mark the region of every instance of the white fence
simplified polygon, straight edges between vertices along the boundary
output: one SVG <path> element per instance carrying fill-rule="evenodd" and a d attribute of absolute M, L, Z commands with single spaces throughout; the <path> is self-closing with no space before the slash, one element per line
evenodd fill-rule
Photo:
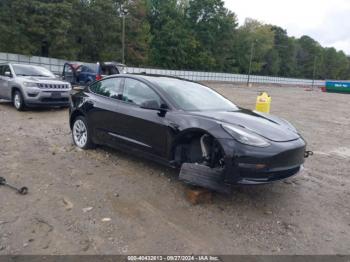
<path fill-rule="evenodd" d="M 128 73 L 140 73 L 155 74 L 176 76 L 179 77 L 195 81 L 215 81 L 244 83 L 248 83 L 248 75 L 240 74 L 221 73 L 211 72 L 190 71 L 174 70 L 143 68 L 128 67 L 127 70 Z M 265 76 L 250 75 L 250 83 L 272 84 L 289 85 L 294 85 L 313 86 L 311 85 L 320 86 L 325 86 L 325 80 L 315 80 L 288 78 Z"/>
<path fill-rule="evenodd" d="M 145 68 L 129 67 L 126 69 L 128 73 L 138 73 L 157 74 L 175 76 L 195 81 L 215 81 L 244 83 L 248 83 L 248 75 L 240 74 L 221 73 L 211 72 L 190 71 L 178 70 L 171 70 L 159 69 Z M 7 53 L 0 53 L 0 63 L 6 62 L 19 63 L 33 64 L 42 66 L 57 74 L 61 74 L 63 70 L 63 66 L 66 60 L 34 56 L 29 56 Z M 321 80 L 315 80 L 288 78 L 265 76 L 250 75 L 250 83 L 271 84 L 287 85 L 318 86 L 325 86 L 325 81 Z"/>
<path fill-rule="evenodd" d="M 44 67 L 57 74 L 61 74 L 63 70 L 64 63 L 66 62 L 65 60 L 35 56 L 28 56 L 16 54 L 6 53 L 1 53 L 0 51 L 0 63 L 8 62 L 15 63 L 21 63 L 39 65 Z"/>

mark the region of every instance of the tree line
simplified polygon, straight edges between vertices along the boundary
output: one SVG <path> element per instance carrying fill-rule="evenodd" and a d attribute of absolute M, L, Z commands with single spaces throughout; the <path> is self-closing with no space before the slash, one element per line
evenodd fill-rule
<path fill-rule="evenodd" d="M 0 0 L 0 51 L 32 55 L 47 56 L 71 60 L 95 62 L 100 61 L 122 61 L 122 51 L 123 16 L 125 20 L 125 61 L 128 66 L 147 66 L 160 68 L 211 71 L 247 74 L 250 70 L 253 74 L 288 77 L 327 79 L 350 79 L 350 58 L 342 51 L 322 46 L 308 35 L 297 38 L 288 36 L 287 32 L 282 27 L 262 23 L 253 19 L 247 19 L 243 25 L 239 26 L 237 16 L 225 7 L 223 0 Z"/>

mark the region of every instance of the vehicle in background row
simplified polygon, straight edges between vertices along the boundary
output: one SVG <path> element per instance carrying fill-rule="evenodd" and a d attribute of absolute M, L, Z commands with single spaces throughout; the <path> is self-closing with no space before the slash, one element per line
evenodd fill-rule
<path fill-rule="evenodd" d="M 180 168 L 180 179 L 191 184 L 227 193 L 228 184 L 261 184 L 279 180 L 295 175 L 302 169 L 304 158 L 308 156 L 306 149 L 306 143 L 296 129 L 288 122 L 275 116 L 240 108 L 210 88 L 198 83 L 177 78 L 153 75 L 126 75 L 108 77 L 94 83 L 82 91 L 72 95 L 70 110 L 70 125 L 74 142 L 79 147 L 83 149 L 90 148 L 97 144 L 110 146 L 132 152 L 175 168 Z"/>
<path fill-rule="evenodd" d="M 80 85 L 84 86 L 88 85 L 97 80 L 99 80 L 106 76 L 125 73 L 125 65 L 115 62 L 99 62 L 97 63 L 65 63 L 62 75 L 62 79 L 67 81 L 74 85 Z"/>
<path fill-rule="evenodd" d="M 69 102 L 71 87 L 70 83 L 57 79 L 55 75 L 44 67 L 22 64 L 4 63 L 6 64 L 0 64 L 0 98 L 3 99 L 12 101 L 16 109 L 20 111 L 31 106 L 68 106 Z"/>

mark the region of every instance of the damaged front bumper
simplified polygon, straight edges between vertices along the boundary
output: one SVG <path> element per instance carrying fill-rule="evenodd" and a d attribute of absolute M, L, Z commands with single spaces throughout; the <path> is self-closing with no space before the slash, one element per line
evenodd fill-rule
<path fill-rule="evenodd" d="M 225 168 L 211 168 L 196 164 L 184 164 L 180 173 L 180 179 L 188 183 L 208 188 L 216 191 L 227 192 L 227 186 L 234 184 L 240 184 L 251 185 L 264 184 L 288 178 L 297 174 L 303 169 L 304 158 L 308 157 L 312 153 L 306 153 L 306 144 L 302 138 L 297 140 L 280 143 L 275 143 L 269 148 L 255 148 L 236 143 L 232 140 L 218 140 L 222 146 L 225 153 Z"/>

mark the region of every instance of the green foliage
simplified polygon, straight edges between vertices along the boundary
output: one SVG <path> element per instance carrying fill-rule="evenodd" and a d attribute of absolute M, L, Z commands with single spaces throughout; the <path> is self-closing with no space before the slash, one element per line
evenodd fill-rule
<path fill-rule="evenodd" d="M 151 66 L 163 68 L 214 71 L 234 73 L 248 73 L 277 76 L 328 79 L 350 79 L 350 59 L 344 52 L 329 48 L 324 48 L 312 38 L 304 36 L 299 39 L 288 36 L 285 30 L 277 26 L 264 24 L 249 18 L 239 28 L 236 15 L 225 7 L 223 0 L 0 0 L 0 51 L 32 55 L 38 55 L 91 62 L 102 61 L 122 61 L 122 40 L 123 18 L 125 14 L 125 60 L 128 65 L 141 66 Z"/>
<path fill-rule="evenodd" d="M 278 58 L 279 67 L 277 72 L 268 72 L 268 74 L 276 75 L 284 77 L 292 76 L 296 76 L 296 42 L 294 38 L 288 37 L 286 30 L 276 26 L 272 26 L 272 30 L 274 33 L 274 49 L 278 54 Z M 271 63 L 277 63 L 274 59 Z"/>
<path fill-rule="evenodd" d="M 250 61 L 251 56 L 252 60 L 251 71 L 253 73 L 260 73 L 266 65 L 266 61 L 265 59 L 268 54 L 273 47 L 274 38 L 274 34 L 270 26 L 262 24 L 256 20 L 250 19 L 245 20 L 245 24 L 238 29 L 238 33 L 235 56 L 238 58 L 238 64 L 241 73 L 245 73 L 249 71 Z"/>
<path fill-rule="evenodd" d="M 349 72 L 350 68 L 349 64 L 349 58 L 347 58 L 345 54 L 341 51 L 337 51 L 333 48 L 325 48 L 323 51 L 322 77 L 326 79 L 344 79 L 349 78 Z"/>
<path fill-rule="evenodd" d="M 199 69 L 208 70 L 213 70 L 218 71 L 231 72 L 236 70 L 234 63 L 235 61 L 233 57 L 234 47 L 233 43 L 235 39 L 237 23 L 237 19 L 234 13 L 225 8 L 222 0 L 190 0 L 188 6 L 185 10 L 187 15 L 186 18 L 188 21 L 189 30 L 198 42 L 198 48 L 197 52 L 202 61 L 196 61 L 196 64 L 201 64 Z"/>
<path fill-rule="evenodd" d="M 150 51 L 149 46 L 151 39 L 150 29 L 150 25 L 147 19 L 147 3 L 145 0 L 139 1 L 130 1 L 126 7 L 129 12 L 129 15 L 126 19 L 126 60 L 130 64 L 139 66 L 143 66 L 148 64 L 149 60 L 149 55 Z"/>
<path fill-rule="evenodd" d="M 0 15 L 0 20 L 1 50 L 18 53 L 39 55 L 46 52 L 48 48 L 56 51 L 51 54 L 61 57 L 66 57 L 69 53 L 69 39 L 66 34 L 71 24 L 71 19 L 72 1 L 68 0 L 64 1 L 50 1 L 28 0 L 4 0 L 1 2 Z"/>

